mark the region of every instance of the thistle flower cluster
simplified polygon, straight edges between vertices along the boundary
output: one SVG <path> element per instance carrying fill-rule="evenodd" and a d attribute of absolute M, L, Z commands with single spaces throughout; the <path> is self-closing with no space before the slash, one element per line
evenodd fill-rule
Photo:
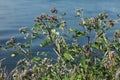
<path fill-rule="evenodd" d="M 38 22 L 39 22 L 43 20 L 46 20 L 48 16 L 47 14 L 43 13 L 33 21 Z"/>
<path fill-rule="evenodd" d="M 38 22 L 39 22 L 43 23 L 44 21 L 48 22 L 53 23 L 57 22 L 57 18 L 54 16 L 48 16 L 48 15 L 44 13 L 42 14 L 33 21 Z"/>

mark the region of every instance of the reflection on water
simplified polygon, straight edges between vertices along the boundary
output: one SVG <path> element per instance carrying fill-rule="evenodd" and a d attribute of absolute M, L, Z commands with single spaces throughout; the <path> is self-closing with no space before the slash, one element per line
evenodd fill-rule
<path fill-rule="evenodd" d="M 4 43 L 8 39 L 12 36 L 16 36 L 17 38 L 21 39 L 21 35 L 19 34 L 18 29 L 23 26 L 28 26 L 32 27 L 34 24 L 33 20 L 34 20 L 35 17 L 40 15 L 40 13 L 45 12 L 49 12 L 48 10 L 53 7 L 55 7 L 59 10 L 60 14 L 62 12 L 67 12 L 67 16 L 65 18 L 69 24 L 67 25 L 70 26 L 77 26 L 77 24 L 76 20 L 74 20 L 74 10 L 78 8 L 82 8 L 85 9 L 85 15 L 93 16 L 98 14 L 98 13 L 102 11 L 106 12 L 112 17 L 116 15 L 118 13 L 120 13 L 120 9 L 119 0 L 114 0 L 114 2 L 111 0 L 98 0 L 100 1 L 94 0 L 90 1 L 80 0 L 0 0 L 0 44 Z M 8 53 L 0 51 L 0 59 L 4 57 L 8 58 L 6 60 L 5 66 L 7 64 L 9 67 L 9 69 L 11 65 L 15 63 L 15 61 L 9 57 L 10 53 L 8 51 Z M 112 31 L 108 33 L 112 33 L 114 31 Z M 37 45 L 38 44 L 35 44 L 35 48 Z M 73 17 L 71 17 L 72 15 Z M 118 29 L 117 27 L 116 29 Z"/>

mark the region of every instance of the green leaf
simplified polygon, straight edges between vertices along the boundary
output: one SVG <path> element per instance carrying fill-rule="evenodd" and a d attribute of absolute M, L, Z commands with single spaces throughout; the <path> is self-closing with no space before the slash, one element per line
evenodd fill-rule
<path fill-rule="evenodd" d="M 98 49 L 99 49 L 99 45 L 100 44 L 96 43 L 92 45 L 93 48 Z"/>
<path fill-rule="evenodd" d="M 41 59 L 41 58 L 37 56 L 33 58 L 33 60 L 34 62 L 42 60 Z"/>
<path fill-rule="evenodd" d="M 11 57 L 15 57 L 20 53 L 17 52 L 15 52 L 11 54 Z"/>
<path fill-rule="evenodd" d="M 51 30 L 55 28 L 55 26 L 49 26 L 47 27 Z"/>
<path fill-rule="evenodd" d="M 74 58 L 68 53 L 64 53 L 64 57 L 68 60 L 74 60 Z"/>
<path fill-rule="evenodd" d="M 120 33 L 120 30 L 116 30 L 116 32 Z"/>
<path fill-rule="evenodd" d="M 114 28 L 114 25 L 110 25 L 110 28 Z"/>
<path fill-rule="evenodd" d="M 105 44 L 105 40 L 103 38 L 99 38 L 98 43 L 101 44 Z"/>
<path fill-rule="evenodd" d="M 84 68 L 86 70 L 88 67 L 88 65 L 90 61 L 90 59 L 82 58 L 81 57 L 81 61 L 80 66 Z"/>
<path fill-rule="evenodd" d="M 77 29 L 70 28 L 69 31 L 71 32 L 75 32 L 76 30 Z"/>
<path fill-rule="evenodd" d="M 49 44 L 50 44 L 51 41 L 48 39 L 47 39 L 39 45 L 42 47 L 44 47 Z"/>
<path fill-rule="evenodd" d="M 57 28 L 61 27 L 60 26 L 60 24 L 58 24 L 54 27 Z"/>
<path fill-rule="evenodd" d="M 73 38 L 82 37 L 80 36 L 85 36 L 85 32 L 82 32 L 76 29 L 70 29 L 71 32 L 75 32 L 75 35 L 73 35 Z"/>
<path fill-rule="evenodd" d="M 76 33 L 76 34 L 71 37 L 74 38 L 80 37 L 85 35 L 85 33 L 81 32 L 80 32 Z"/>
<path fill-rule="evenodd" d="M 40 23 L 36 23 L 33 28 L 33 30 L 37 31 L 39 29 L 41 24 Z"/>
<path fill-rule="evenodd" d="M 77 31 L 76 34 L 77 37 L 84 36 L 86 34 L 83 32 Z"/>
<path fill-rule="evenodd" d="M 56 45 L 58 53 L 60 53 L 60 43 L 59 45 L 58 41 L 56 41 Z"/>
<path fill-rule="evenodd" d="M 13 47 L 12 45 L 9 45 L 5 47 L 5 50 L 9 49 Z"/>
<path fill-rule="evenodd" d="M 20 48 L 30 48 L 30 46 L 26 44 L 24 44 L 20 46 L 22 47 Z"/>

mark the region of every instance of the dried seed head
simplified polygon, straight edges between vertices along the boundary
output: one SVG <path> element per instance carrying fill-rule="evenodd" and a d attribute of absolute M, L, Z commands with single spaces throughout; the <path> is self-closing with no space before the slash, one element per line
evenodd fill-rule
<path fill-rule="evenodd" d="M 90 57 L 90 55 L 91 51 L 87 51 L 84 53 L 86 57 Z"/>
<path fill-rule="evenodd" d="M 99 19 L 102 20 L 108 17 L 108 15 L 104 13 L 100 13 L 98 16 Z"/>
<path fill-rule="evenodd" d="M 76 9 L 76 11 L 75 11 L 77 16 L 81 16 L 80 15 L 83 10 L 82 8 L 80 9 Z"/>
<path fill-rule="evenodd" d="M 110 65 L 110 61 L 106 61 L 108 62 L 105 62 L 105 66 L 106 68 L 110 68 L 111 64 Z"/>
<path fill-rule="evenodd" d="M 15 43 L 15 38 L 14 37 L 10 37 L 12 38 L 6 42 L 6 45 L 13 45 L 11 44 Z"/>
<path fill-rule="evenodd" d="M 113 51 L 109 51 L 108 55 L 110 60 L 112 60 L 115 56 L 115 52 Z"/>
<path fill-rule="evenodd" d="M 120 38 L 120 32 L 116 31 L 114 35 L 116 39 L 117 38 Z"/>
<path fill-rule="evenodd" d="M 43 66 L 47 61 L 47 58 L 44 58 L 42 61 Z"/>
<path fill-rule="evenodd" d="M 120 78 L 120 70 L 118 70 L 115 75 L 115 80 L 119 80 Z"/>
<path fill-rule="evenodd" d="M 53 8 L 49 11 L 52 13 L 57 13 L 58 12 L 56 8 Z"/>
<path fill-rule="evenodd" d="M 46 67 L 47 70 L 51 69 L 53 65 L 51 64 L 52 65 L 47 65 L 47 69 Z"/>
<path fill-rule="evenodd" d="M 114 24 L 113 20 L 109 20 L 109 24 L 112 26 L 114 26 Z"/>

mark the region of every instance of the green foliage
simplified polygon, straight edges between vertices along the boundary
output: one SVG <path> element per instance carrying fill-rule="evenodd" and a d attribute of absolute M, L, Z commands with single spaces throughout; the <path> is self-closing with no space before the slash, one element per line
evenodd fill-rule
<path fill-rule="evenodd" d="M 0 44 L 0 49 L 4 50 L 13 49 L 14 51 L 11 56 L 15 57 L 18 55 L 22 55 L 25 57 L 19 61 L 18 62 L 15 69 L 11 72 L 9 76 L 9 80 L 98 80 L 119 80 L 120 70 L 120 30 L 115 31 L 113 38 L 109 38 L 109 36 L 106 36 L 108 30 L 113 29 L 120 19 L 120 17 L 117 18 L 119 19 L 113 20 L 114 19 L 109 19 L 109 16 L 105 13 L 101 13 L 96 16 L 91 18 L 83 16 L 83 9 L 77 9 L 75 18 L 76 17 L 80 19 L 79 26 L 83 28 L 83 30 L 76 29 L 72 28 L 68 29 L 66 24 L 67 24 L 65 20 L 63 18 L 66 14 L 67 13 L 60 14 L 62 15 L 59 14 L 57 9 L 54 8 L 50 10 L 51 14 L 50 15 L 46 14 L 43 14 L 35 19 L 35 24 L 31 30 L 27 27 L 23 27 L 18 30 L 24 35 L 25 43 L 18 43 L 13 37 L 9 40 L 6 42 L 6 46 L 5 47 L 1 45 Z M 49 57 L 45 55 L 47 52 L 52 54 L 52 53 L 48 51 L 40 52 L 42 51 L 33 52 L 32 49 L 32 45 L 35 39 L 41 39 L 42 36 L 42 42 L 40 42 L 40 47 L 46 47 L 48 46 L 53 49 L 57 56 L 57 59 L 53 57 Z M 84 38 L 85 40 L 85 44 L 81 44 L 81 43 L 80 39 Z M 67 41 L 70 40 L 71 42 Z"/>
<path fill-rule="evenodd" d="M 65 54 L 64 52 L 64 57 L 68 60 L 74 60 L 74 59 L 70 54 L 66 52 Z"/>

